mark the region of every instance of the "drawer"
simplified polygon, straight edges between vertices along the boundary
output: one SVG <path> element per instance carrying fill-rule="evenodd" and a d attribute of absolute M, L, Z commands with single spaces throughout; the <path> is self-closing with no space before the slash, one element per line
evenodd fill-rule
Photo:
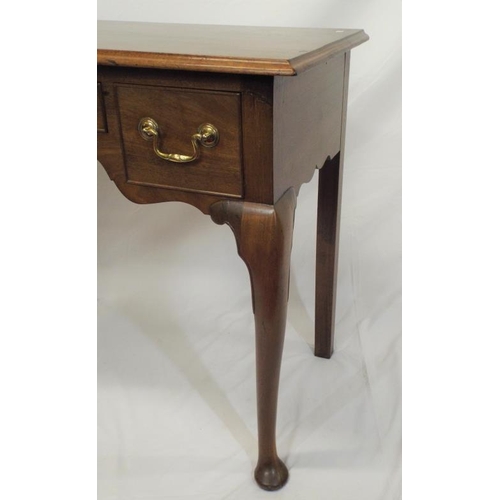
<path fill-rule="evenodd" d="M 208 91 L 139 85 L 123 84 L 115 84 L 115 92 L 118 111 L 127 182 L 135 184 L 180 190 L 239 197 L 243 196 L 243 180 L 241 152 L 241 96 L 236 92 Z M 194 140 L 199 156 L 193 161 L 177 163 L 163 159 L 158 155 L 182 155 L 187 158 L 194 156 L 195 150 L 192 143 L 192 137 L 199 132 L 199 127 L 204 124 L 210 124 L 218 130 L 218 141 L 215 145 L 209 141 L 206 148 L 198 140 Z M 154 120 L 157 132 L 157 139 L 152 134 L 149 128 L 149 135 L 142 133 L 140 123 L 146 118 Z M 155 142 L 159 154 L 154 149 Z"/>
<path fill-rule="evenodd" d="M 105 110 L 104 106 L 102 90 L 102 86 L 100 82 L 97 83 L 97 132 L 107 132 L 107 128 Z"/>

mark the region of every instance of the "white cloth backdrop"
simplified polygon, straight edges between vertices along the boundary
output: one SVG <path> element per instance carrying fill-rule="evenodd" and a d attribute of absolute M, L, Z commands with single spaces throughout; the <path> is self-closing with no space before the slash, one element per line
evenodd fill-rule
<path fill-rule="evenodd" d="M 125 199 L 98 165 L 98 282 L 98 500 L 229 499 L 279 499 L 396 500 L 401 498 L 401 409 L 400 380 L 401 322 L 401 187 L 401 78 L 400 0 L 361 0 L 354 2 L 319 0 L 190 1 L 154 0 L 147 2 L 99 0 L 98 19 L 163 22 L 354 28 L 364 28 L 372 40 L 352 51 L 339 266 L 336 351 L 331 361 L 313 357 L 314 279 L 317 176 L 300 190 L 292 254 L 290 302 L 279 398 L 278 448 L 291 473 L 288 485 L 273 495 L 260 490 L 252 480 L 257 450 L 254 369 L 254 339 L 249 280 L 246 268 L 237 255 L 233 235 L 227 226 L 218 226 L 194 208 L 180 203 L 138 206 Z"/>

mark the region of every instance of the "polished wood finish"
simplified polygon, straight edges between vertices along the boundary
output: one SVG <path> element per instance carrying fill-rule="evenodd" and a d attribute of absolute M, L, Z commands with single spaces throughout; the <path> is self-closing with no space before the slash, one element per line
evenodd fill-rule
<path fill-rule="evenodd" d="M 302 184 L 310 181 L 316 168 L 321 168 L 327 158 L 333 158 L 340 149 L 340 143 L 342 123 L 341 115 L 344 89 L 343 80 L 345 60 L 343 55 L 333 58 L 293 78 L 275 77 L 274 94 L 275 111 L 274 116 L 274 162 L 276 166 L 273 187 L 275 200 L 279 199 L 291 184 L 298 193 Z"/>
<path fill-rule="evenodd" d="M 102 88 L 101 83 L 97 82 L 97 132 L 101 132 L 105 133 L 107 132 L 107 128 L 105 111 L 102 92 Z"/>
<path fill-rule="evenodd" d="M 276 420 L 279 377 L 286 321 L 290 267 L 290 257 L 296 197 L 291 187 L 274 206 L 238 201 L 221 201 L 211 206 L 211 217 L 217 224 L 229 224 L 235 235 L 239 254 L 248 267 L 252 289 L 252 296 L 256 333 L 257 400 L 259 448 L 259 458 L 255 473 L 255 479 L 262 488 L 272 490 L 281 488 L 288 479 L 288 470 L 278 456 L 276 446 Z"/>
<path fill-rule="evenodd" d="M 241 121 L 240 110 L 241 106 L 239 93 L 202 90 L 181 89 L 139 85 L 115 85 L 120 118 L 120 124 L 127 178 L 129 183 L 234 197 L 241 198 L 243 190 L 240 125 Z M 138 122 L 145 117 L 151 117 L 158 123 L 160 131 L 160 151 L 190 155 L 193 151 L 191 136 L 196 133 L 200 124 L 211 123 L 218 129 L 220 136 L 219 143 L 211 149 L 200 147 L 200 158 L 196 161 L 183 164 L 173 163 L 160 158 L 154 152 L 152 142 L 144 140 L 138 130 Z"/>
<path fill-rule="evenodd" d="M 350 53 L 345 53 L 345 69 L 343 81 L 343 97 L 341 111 L 341 122 L 340 151 L 331 161 L 327 161 L 319 173 L 317 224 L 316 263 L 316 290 L 315 313 L 315 355 L 319 357 L 330 358 L 334 350 L 335 314 L 337 283 L 337 273 L 339 246 L 342 183 L 345 142 Z"/>
<path fill-rule="evenodd" d="M 264 78 L 267 89 L 272 89 L 272 78 L 266 77 L 248 77 L 244 79 L 238 75 L 221 75 L 176 71 L 98 66 L 97 76 L 102 88 L 102 93 L 108 121 L 107 133 L 99 134 L 97 151 L 99 160 L 125 197 L 136 203 L 154 203 L 170 201 L 181 201 L 191 204 L 207 214 L 211 204 L 225 197 L 242 197 L 244 191 L 250 192 L 266 190 L 262 175 L 253 176 L 248 181 L 240 172 L 242 163 L 258 172 L 262 167 L 261 154 L 244 141 L 248 134 L 242 133 L 242 118 L 248 120 L 249 126 L 243 128 L 251 131 L 257 120 L 248 104 L 261 97 Z M 119 93 L 127 86 L 138 90 L 137 100 L 143 100 L 141 90 L 147 98 L 153 88 L 162 89 L 165 93 L 191 90 L 198 95 L 205 95 L 202 90 L 211 95 L 228 97 L 239 102 L 238 111 L 232 106 L 233 119 L 228 130 L 225 116 L 221 131 L 221 142 L 215 149 L 202 151 L 202 157 L 188 167 L 189 172 L 180 172 L 175 178 L 182 183 L 182 176 L 188 175 L 192 177 L 203 169 L 200 165 L 204 158 L 211 155 L 230 138 L 240 149 L 240 159 L 233 149 L 223 156 L 224 162 L 214 165 L 215 170 L 232 173 L 228 178 L 219 175 L 218 183 L 214 183 L 210 174 L 205 178 L 198 176 L 197 183 L 186 190 L 167 189 L 167 173 L 181 170 L 180 166 L 157 159 L 152 151 L 152 144 L 142 139 L 137 131 L 137 124 L 132 120 L 121 122 L 122 115 L 129 116 L 128 105 L 133 99 L 121 103 Z M 129 178 L 127 168 L 128 157 L 123 140 L 124 135 L 133 139 L 139 147 L 144 148 L 145 159 L 141 160 L 139 171 L 142 176 Z M 176 127 L 173 137 L 166 139 L 165 144 L 171 144 L 183 151 L 189 144 L 192 125 L 186 125 L 181 134 Z M 204 112 L 208 122 L 216 117 L 217 105 L 211 104 L 215 114 Z M 272 120 L 272 96 L 265 108 L 269 116 L 268 120 Z M 192 108 L 193 104 L 175 108 L 180 115 Z M 206 108 L 207 104 L 203 99 L 197 103 L 198 108 Z M 158 108 L 155 112 L 168 114 L 168 110 Z M 165 175 L 163 183 L 158 181 L 158 175 Z M 138 120 L 147 114 L 138 117 L 140 112 L 133 118 Z M 200 124 L 192 115 L 196 127 Z M 272 202 L 272 195 L 265 201 Z M 144 176 L 148 171 L 152 177 Z M 137 156 L 131 162 L 138 162 Z M 221 194 L 203 194 L 209 192 Z M 172 144 L 171 139 L 178 142 Z"/>
<path fill-rule="evenodd" d="M 334 343 L 336 286 L 337 276 L 338 246 L 340 222 L 340 171 L 339 164 L 340 154 L 337 154 L 333 160 L 327 162 L 319 172 L 318 193 L 317 228 L 316 259 L 315 335 L 314 352 L 316 356 L 329 359 L 333 353 Z"/>
<path fill-rule="evenodd" d="M 273 125 L 273 79 L 269 77 L 247 77 L 242 97 L 242 128 L 244 159 L 245 196 L 248 201 L 271 204 L 275 201 L 273 187 L 274 178 Z"/>
<path fill-rule="evenodd" d="M 126 197 L 137 203 L 181 201 L 196 207 L 219 224 L 228 224 L 234 232 L 239 254 L 249 269 L 255 318 L 259 457 L 254 478 L 263 489 L 272 490 L 282 487 L 287 482 L 288 470 L 278 455 L 276 445 L 276 420 L 279 378 L 286 320 L 293 225 L 296 197 L 302 184 L 310 180 L 315 169 L 319 168 L 316 292 L 316 330 L 315 355 L 329 358 L 332 352 L 335 317 L 335 296 L 350 49 L 368 39 L 362 30 L 321 30 L 168 25 L 105 22 L 99 24 L 98 78 L 98 157 L 111 178 Z M 201 151 L 201 157 L 189 164 L 177 165 L 158 158 L 153 151 L 152 143 L 142 139 L 137 129 L 138 121 L 148 115 L 160 124 L 162 151 L 190 154 L 190 137 L 201 123 L 210 122 L 220 130 L 220 143 L 213 149 Z"/>
<path fill-rule="evenodd" d="M 342 54 L 367 40 L 367 35 L 361 30 L 339 29 L 285 28 L 205 25 L 144 23 L 128 22 L 98 21 L 98 64 L 103 65 L 231 73 L 270 75 L 294 75 L 321 63 L 338 54 Z"/>

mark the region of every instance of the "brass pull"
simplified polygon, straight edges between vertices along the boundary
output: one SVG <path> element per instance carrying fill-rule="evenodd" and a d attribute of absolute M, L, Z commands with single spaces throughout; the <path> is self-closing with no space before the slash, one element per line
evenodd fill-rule
<path fill-rule="evenodd" d="M 198 143 L 207 148 L 213 148 L 218 144 L 219 138 L 219 133 L 215 126 L 208 123 L 203 124 L 198 127 L 197 133 L 193 134 L 191 138 L 193 149 L 193 155 L 190 156 L 176 153 L 164 153 L 159 150 L 159 127 L 154 119 L 148 117 L 140 119 L 138 126 L 139 132 L 143 138 L 148 141 L 153 141 L 153 149 L 157 156 L 167 161 L 178 163 L 187 163 L 196 160 L 200 154 Z"/>

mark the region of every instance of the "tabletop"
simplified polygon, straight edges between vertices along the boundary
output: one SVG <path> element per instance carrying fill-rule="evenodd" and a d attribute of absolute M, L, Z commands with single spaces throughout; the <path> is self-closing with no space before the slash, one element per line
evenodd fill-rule
<path fill-rule="evenodd" d="M 268 75 L 295 75 L 336 55 L 346 51 L 366 41 L 368 37 L 363 30 L 355 29 L 292 28 L 210 25 L 168 24 L 135 22 L 98 21 L 98 37 L 97 44 L 98 64 L 113 66 L 140 67 L 230 73 Z"/>

